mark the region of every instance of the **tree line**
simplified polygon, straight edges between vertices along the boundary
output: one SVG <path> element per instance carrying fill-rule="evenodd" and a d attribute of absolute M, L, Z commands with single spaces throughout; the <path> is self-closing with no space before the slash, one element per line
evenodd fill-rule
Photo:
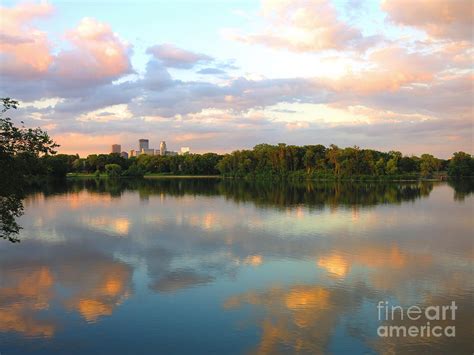
<path fill-rule="evenodd" d="M 177 155 L 173 156 L 155 156 L 143 155 L 126 159 L 116 153 L 106 154 L 92 154 L 83 159 L 77 155 L 55 154 L 50 153 L 41 155 L 22 153 L 15 155 L 16 171 L 22 171 L 24 176 L 33 177 L 41 176 L 64 177 L 69 173 L 84 174 L 92 174 L 96 176 L 121 177 L 141 177 L 147 174 L 180 175 L 222 175 L 228 177 L 258 179 L 289 179 L 296 180 L 313 179 L 317 180 L 332 179 L 408 179 L 449 177 L 453 178 L 474 177 L 474 159 L 470 154 L 463 152 L 455 152 L 451 159 L 446 160 L 437 158 L 430 154 L 406 156 L 397 151 L 384 152 L 356 147 L 341 148 L 337 146 L 310 145 L 300 146 L 281 144 L 276 145 L 260 144 L 249 150 L 240 150 L 227 154 L 221 155 L 214 153 Z"/>
<path fill-rule="evenodd" d="M 213 153 L 176 155 L 174 156 L 164 156 L 158 155 L 154 156 L 146 155 L 142 155 L 126 159 L 115 153 L 94 155 L 90 155 L 86 158 L 80 158 L 77 156 L 64 156 L 63 158 L 67 165 L 68 172 L 83 173 L 93 173 L 98 175 L 104 173 L 108 176 L 142 176 L 146 174 L 194 175 L 218 175 L 217 164 L 223 156 Z"/>
<path fill-rule="evenodd" d="M 405 156 L 399 151 L 382 152 L 370 149 L 362 149 L 356 146 L 344 148 L 333 145 L 326 147 L 322 145 L 310 145 L 300 146 L 281 144 L 275 145 L 261 144 L 256 146 L 251 150 L 240 150 L 224 155 L 217 165 L 219 172 L 225 176 L 262 178 L 273 177 L 328 179 L 375 177 L 380 178 L 431 178 L 439 176 L 441 172 L 455 178 L 474 176 L 474 158 L 469 154 L 462 152 L 455 153 L 450 160 L 439 159 L 429 154 L 424 154 L 420 156 Z"/>

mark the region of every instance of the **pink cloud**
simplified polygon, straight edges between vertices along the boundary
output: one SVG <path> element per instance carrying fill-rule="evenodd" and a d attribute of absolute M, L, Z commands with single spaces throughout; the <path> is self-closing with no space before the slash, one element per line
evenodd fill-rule
<path fill-rule="evenodd" d="M 428 56 L 420 53 L 409 53 L 407 50 L 397 46 L 392 46 L 375 50 L 368 54 L 366 62 L 370 67 L 357 73 L 349 73 L 338 79 L 325 81 L 331 88 L 337 91 L 345 91 L 366 93 L 370 93 L 382 91 L 397 91 L 403 86 L 418 83 L 428 83 L 432 81 L 439 70 L 442 69 L 444 64 L 439 56 L 432 54 Z"/>
<path fill-rule="evenodd" d="M 401 0 L 384 0 L 381 5 L 382 9 L 388 13 L 391 20 L 398 24 L 416 27 L 424 31 L 432 37 L 437 38 L 463 39 L 472 40 L 472 29 L 474 13 L 474 8 L 472 0 L 418 0 L 409 2 Z"/>
<path fill-rule="evenodd" d="M 30 80 L 39 78 L 53 82 L 70 83 L 76 85 L 86 82 L 93 85 L 100 83 L 109 82 L 125 74 L 132 72 L 129 56 L 131 47 L 114 33 L 109 25 L 91 18 L 83 18 L 77 27 L 67 32 L 64 37 L 73 45 L 73 50 L 61 50 L 57 55 L 53 54 L 51 44 L 46 33 L 33 26 L 32 21 L 49 16 L 54 10 L 51 4 L 44 3 L 39 4 L 28 4 L 0 8 L 0 17 L 2 22 L 0 28 L 0 74 L 17 79 Z"/>
<path fill-rule="evenodd" d="M 114 79 L 119 77 L 132 71 L 129 55 L 130 46 L 119 38 L 112 30 L 109 25 L 98 21 L 92 18 L 83 18 L 77 27 L 71 31 L 67 32 L 66 37 L 76 48 L 69 51 L 63 51 L 59 53 L 56 59 L 57 74 L 59 77 L 74 80 L 82 80 L 101 81 L 105 79 Z"/>
<path fill-rule="evenodd" d="M 262 16 L 266 26 L 262 31 L 249 34 L 243 34 L 230 30 L 225 33 L 229 38 L 249 44 L 262 44 L 270 47 L 287 49 L 298 52 L 314 52 L 331 49 L 343 50 L 348 49 L 364 49 L 373 43 L 373 39 L 363 37 L 359 30 L 339 20 L 336 10 L 329 0 L 315 0 L 311 1 L 299 0 L 291 0 L 269 1 L 262 1 Z"/>
<path fill-rule="evenodd" d="M 50 50 L 50 45 L 46 33 L 34 28 L 29 25 L 29 21 L 49 16 L 53 11 L 52 5 L 45 3 L 39 4 L 25 4 L 10 8 L 4 7 L 0 7 L 0 16 L 1 20 L 0 33 L 0 73 L 10 76 L 23 77 L 36 77 L 47 72 L 53 60 Z"/>

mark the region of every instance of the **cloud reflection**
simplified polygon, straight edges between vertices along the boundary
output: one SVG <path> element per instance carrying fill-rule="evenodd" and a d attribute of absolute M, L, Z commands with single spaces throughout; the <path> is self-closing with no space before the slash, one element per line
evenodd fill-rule
<path fill-rule="evenodd" d="M 27 249 L 14 250 L 0 261 L 0 332 L 16 332 L 29 336 L 52 337 L 59 327 L 57 319 L 53 319 L 50 314 L 44 318 L 44 312 L 49 310 L 52 305 L 62 305 L 62 311 L 75 311 L 88 322 L 96 322 L 103 316 L 111 315 L 116 307 L 131 294 L 131 283 L 132 270 L 128 265 L 103 254 L 83 249 L 77 245 L 56 246 L 49 249 L 36 244 L 36 254 L 33 258 Z"/>
<path fill-rule="evenodd" d="M 56 324 L 52 320 L 40 318 L 36 316 L 37 312 L 48 309 L 50 305 L 53 295 L 54 278 L 50 268 L 43 266 L 39 266 L 34 268 L 19 270 L 12 269 L 8 270 L 0 269 L 0 332 L 18 332 L 30 337 L 34 336 L 51 337 L 54 333 L 56 329 Z"/>

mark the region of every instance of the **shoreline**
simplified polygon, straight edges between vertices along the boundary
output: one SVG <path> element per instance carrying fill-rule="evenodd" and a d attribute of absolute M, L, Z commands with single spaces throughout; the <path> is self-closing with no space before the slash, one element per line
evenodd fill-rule
<path fill-rule="evenodd" d="M 153 179 L 174 178 L 172 179 L 180 178 L 184 178 L 188 179 L 195 178 L 211 178 L 220 179 L 225 177 L 218 175 L 158 175 L 149 174 L 151 175 L 145 175 L 142 177 L 137 177 L 121 176 L 117 178 L 122 179 L 131 179 L 140 178 L 149 179 Z M 97 178 L 101 179 L 108 178 L 106 174 L 102 174 L 99 176 L 97 176 L 93 173 L 88 174 L 86 173 L 70 173 L 66 175 L 66 178 L 74 179 L 77 178 L 93 178 L 91 179 Z"/>
<path fill-rule="evenodd" d="M 391 179 L 386 177 L 382 178 L 355 177 L 353 178 L 310 178 L 302 179 L 280 178 L 272 178 L 268 177 L 264 178 L 255 178 L 237 177 L 221 175 L 172 175 L 151 174 L 142 176 L 143 179 L 226 179 L 252 181 L 281 181 L 283 180 L 293 182 L 318 181 L 331 182 L 343 181 L 347 182 L 351 181 L 356 182 L 445 182 L 451 179 L 447 178 L 415 178 L 411 179 L 395 178 Z M 106 174 L 101 174 L 99 177 L 94 174 L 80 173 L 70 173 L 65 177 L 69 179 L 75 179 L 79 178 L 92 179 L 96 178 L 101 179 L 107 179 Z M 133 179 L 137 177 L 122 176 L 118 179 Z"/>
<path fill-rule="evenodd" d="M 224 178 L 223 176 L 219 175 L 144 175 L 144 177 L 142 178 L 149 179 L 153 179 L 174 178 L 172 179 L 181 178 L 185 179 L 202 178 L 211 178 L 220 179 Z"/>

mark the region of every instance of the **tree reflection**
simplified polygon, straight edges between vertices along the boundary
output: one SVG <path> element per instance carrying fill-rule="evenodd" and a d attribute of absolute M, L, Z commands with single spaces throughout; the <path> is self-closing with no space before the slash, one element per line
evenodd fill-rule
<path fill-rule="evenodd" d="M 345 207 L 368 207 L 383 204 L 398 204 L 427 197 L 438 183 L 428 182 L 383 183 L 379 182 L 320 182 L 310 181 L 299 183 L 280 182 L 274 183 L 227 179 L 79 179 L 66 181 L 50 181 L 23 191 L 15 191 L 10 188 L 0 187 L 0 237 L 15 242 L 19 241 L 17 234 L 21 228 L 15 220 L 23 213 L 22 198 L 29 193 L 40 191 L 47 197 L 53 195 L 85 191 L 97 194 L 105 194 L 112 198 L 119 198 L 126 192 L 137 192 L 142 200 L 146 200 L 152 196 L 171 196 L 175 197 L 192 196 L 223 196 L 227 199 L 236 203 L 251 203 L 260 208 L 271 208 L 282 209 L 303 205 L 311 209 L 336 208 L 340 206 Z M 472 180 L 462 180 L 448 183 L 454 190 L 454 200 L 461 201 L 474 191 L 474 184 Z"/>
<path fill-rule="evenodd" d="M 451 180 L 450 179 L 449 184 L 454 190 L 454 200 L 461 201 L 462 201 L 468 196 L 473 193 L 474 193 L 474 179 L 466 179 L 462 180 Z"/>
<path fill-rule="evenodd" d="M 420 198 L 429 196 L 434 186 L 433 182 L 388 183 L 372 182 L 316 182 L 292 183 L 284 182 L 274 183 L 224 179 L 158 179 L 124 180 L 80 180 L 70 181 L 62 185 L 48 185 L 43 190 L 45 195 L 86 190 L 91 193 L 108 194 L 112 197 L 119 197 L 127 191 L 137 191 L 142 199 L 157 195 L 167 195 L 177 197 L 189 195 L 194 196 L 221 196 L 238 203 L 253 203 L 259 207 L 284 208 L 301 205 L 318 208 L 326 206 L 374 206 L 380 204 L 397 204 L 407 201 L 413 201 Z"/>

